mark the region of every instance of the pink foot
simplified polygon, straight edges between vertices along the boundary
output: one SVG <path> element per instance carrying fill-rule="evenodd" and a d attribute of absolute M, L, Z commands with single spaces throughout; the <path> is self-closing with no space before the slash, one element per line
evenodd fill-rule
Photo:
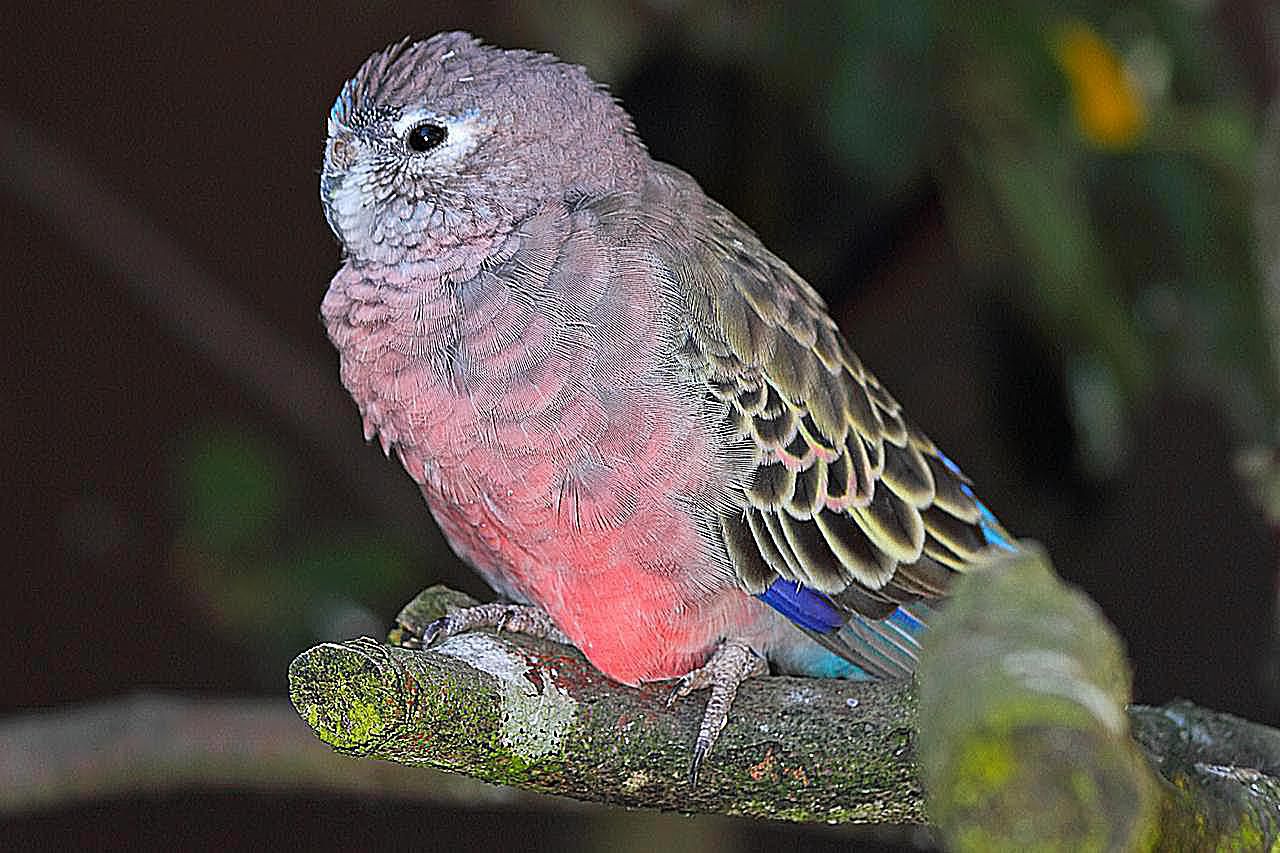
<path fill-rule="evenodd" d="M 503 603 L 490 603 L 457 610 L 426 625 L 415 645 L 426 647 L 444 640 L 451 636 L 479 629 L 493 628 L 499 631 L 510 631 L 571 646 L 572 642 L 557 627 L 546 612 L 534 606 Z"/>
<path fill-rule="evenodd" d="M 749 678 L 768 674 L 768 664 L 745 641 L 730 639 L 723 642 L 704 665 L 680 678 L 668 701 L 668 705 L 696 690 L 707 688 L 711 690 L 697 739 L 689 776 L 690 786 L 696 786 L 700 769 L 704 760 L 714 745 L 727 721 L 729 711 L 741 683 Z"/>

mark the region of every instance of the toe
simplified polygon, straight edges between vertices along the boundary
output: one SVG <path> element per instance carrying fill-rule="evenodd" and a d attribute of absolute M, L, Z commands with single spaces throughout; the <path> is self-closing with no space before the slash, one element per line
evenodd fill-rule
<path fill-rule="evenodd" d="M 689 695 L 692 691 L 693 673 L 689 673 L 684 676 L 677 679 L 675 686 L 669 695 L 666 703 L 668 707 L 672 707 L 676 701 Z"/>
<path fill-rule="evenodd" d="M 425 626 L 422 632 L 420 642 L 420 647 L 425 648 L 429 647 L 437 642 L 441 642 L 449 636 L 449 619 L 447 616 L 436 620 Z"/>
<path fill-rule="evenodd" d="M 688 779 L 690 787 L 696 787 L 698 783 L 700 771 L 707 753 L 709 749 L 709 745 L 705 745 L 700 738 L 695 747 L 690 767 Z"/>

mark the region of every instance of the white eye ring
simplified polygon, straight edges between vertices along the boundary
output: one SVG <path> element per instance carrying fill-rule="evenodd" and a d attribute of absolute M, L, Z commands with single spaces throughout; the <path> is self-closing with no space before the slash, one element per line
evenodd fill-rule
<path fill-rule="evenodd" d="M 476 110 L 457 117 L 449 117 L 423 109 L 405 111 L 392 123 L 392 130 L 408 151 L 415 156 L 428 155 L 432 165 L 442 167 L 464 157 L 477 146 L 489 127 L 489 123 L 483 120 Z M 421 143 L 433 143 L 421 148 L 416 147 L 411 135 L 430 128 L 436 128 L 435 132 L 428 131 Z"/>
<path fill-rule="evenodd" d="M 428 124 L 436 125 L 447 129 L 452 122 L 445 117 L 423 109 L 404 110 L 392 125 L 392 130 L 399 139 L 407 140 L 408 133 L 416 127 Z"/>

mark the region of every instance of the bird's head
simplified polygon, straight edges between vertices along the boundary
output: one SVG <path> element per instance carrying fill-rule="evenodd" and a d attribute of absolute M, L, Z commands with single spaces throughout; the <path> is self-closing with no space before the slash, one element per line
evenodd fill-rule
<path fill-rule="evenodd" d="M 547 54 L 504 50 L 483 44 L 467 33 L 449 32 L 418 42 L 404 41 L 370 57 L 343 88 L 330 113 L 320 189 L 326 217 L 350 257 L 387 263 L 434 258 L 460 245 L 491 244 L 537 208 L 557 198 L 574 198 L 624 187 L 638 179 L 647 157 L 624 110 L 578 66 L 568 65 Z"/>

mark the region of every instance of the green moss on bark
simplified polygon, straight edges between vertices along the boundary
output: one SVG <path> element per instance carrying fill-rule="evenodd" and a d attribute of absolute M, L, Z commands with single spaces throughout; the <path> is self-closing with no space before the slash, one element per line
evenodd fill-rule
<path fill-rule="evenodd" d="M 468 634 L 426 651 L 390 646 L 367 639 L 315 647 L 299 656 L 290 669 L 291 695 L 300 714 L 326 742 L 345 752 L 460 772 L 490 782 L 622 805 L 809 822 L 919 823 L 926 821 L 917 746 L 932 795 L 930 812 L 951 849 L 1264 849 L 1276 843 L 1280 732 L 1178 702 L 1161 709 L 1126 708 L 1130 679 L 1121 646 L 1091 601 L 1057 581 L 1044 561 L 1033 554 L 970 577 L 935 625 L 923 653 L 919 710 L 912 684 L 769 678 L 746 683 L 697 789 L 685 780 L 704 700 L 698 694 L 667 707 L 668 685 L 629 689 L 606 680 L 573 650 L 513 635 Z M 439 586 L 426 591 L 400 614 L 404 631 L 411 635 L 449 609 L 474 602 Z"/>

